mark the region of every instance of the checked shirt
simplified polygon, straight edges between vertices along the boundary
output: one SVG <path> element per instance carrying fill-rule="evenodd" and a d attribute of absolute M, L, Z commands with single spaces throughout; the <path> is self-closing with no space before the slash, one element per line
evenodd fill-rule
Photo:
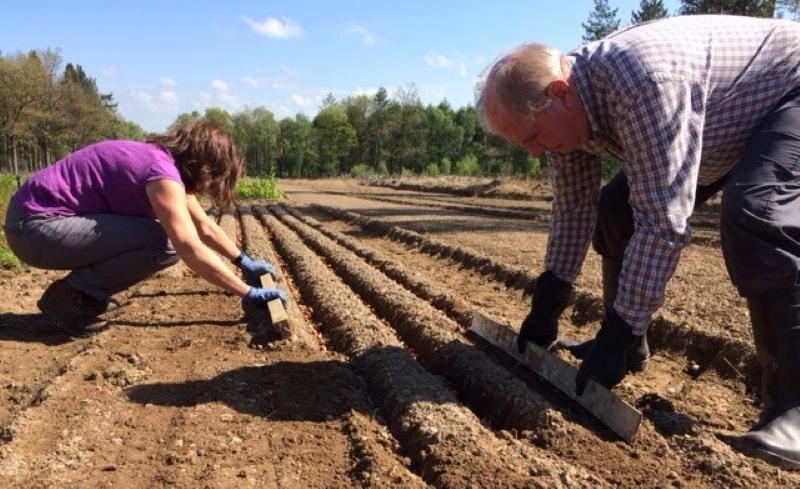
<path fill-rule="evenodd" d="M 791 89 L 800 85 L 800 24 L 782 20 L 727 16 L 680 16 L 630 27 L 570 53 L 573 81 L 586 108 L 592 131 L 591 140 L 579 151 L 567 154 L 547 154 L 554 193 L 553 212 L 544 267 L 563 279 L 573 282 L 580 270 L 593 233 L 600 186 L 600 157 L 618 160 L 629 183 L 635 230 L 626 248 L 614 309 L 633 327 L 634 334 L 644 334 L 651 315 L 663 301 L 666 284 L 673 273 L 682 250 L 691 240 L 691 230 L 687 221 L 693 210 L 696 186 L 710 184 L 727 174 L 741 158 L 747 143 L 757 125 Z"/>

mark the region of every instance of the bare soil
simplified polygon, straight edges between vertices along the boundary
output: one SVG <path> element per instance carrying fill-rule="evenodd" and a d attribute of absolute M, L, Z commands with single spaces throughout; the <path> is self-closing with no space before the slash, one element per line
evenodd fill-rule
<path fill-rule="evenodd" d="M 0 296 L 6 306 L 0 314 L 0 487 L 787 487 L 800 485 L 800 476 L 742 456 L 730 447 L 732 437 L 748 428 L 758 414 L 758 373 L 745 305 L 728 283 L 720 251 L 714 244 L 714 204 L 696 216 L 696 228 L 710 238 L 698 240 L 686 250 L 650 333 L 655 355 L 645 372 L 628 376 L 615 392 L 644 412 L 644 422 L 632 444 L 622 442 L 573 402 L 465 329 L 477 309 L 516 328 L 529 308 L 524 286 L 539 270 L 546 242 L 549 205 L 546 187 L 519 190 L 532 198 L 458 196 L 442 189 L 368 187 L 350 180 L 280 182 L 286 197 L 282 203 L 246 202 L 233 212 L 218 213 L 222 228 L 253 254 L 270 260 L 280 270 L 279 285 L 290 293 L 290 328 L 284 339 L 273 330 L 263 311 L 243 311 L 238 299 L 208 285 L 180 264 L 151 278 L 122 296 L 127 303 L 108 329 L 89 338 L 69 338 L 38 315 L 35 302 L 48 283 L 62 274 L 34 269 L 0 270 Z M 562 336 L 589 338 L 595 333 L 601 313 L 599 259 L 589 254 L 572 304 L 560 323 Z"/>

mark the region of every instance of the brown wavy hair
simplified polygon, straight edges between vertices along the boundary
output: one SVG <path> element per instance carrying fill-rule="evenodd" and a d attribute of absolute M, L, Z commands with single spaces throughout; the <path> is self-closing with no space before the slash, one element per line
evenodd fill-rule
<path fill-rule="evenodd" d="M 223 208 L 230 207 L 235 201 L 235 187 L 243 169 L 243 161 L 229 132 L 211 120 L 199 119 L 173 128 L 165 133 L 148 138 L 147 142 L 158 145 L 170 152 L 174 159 L 182 180 L 188 193 L 207 193 L 217 207 Z"/>

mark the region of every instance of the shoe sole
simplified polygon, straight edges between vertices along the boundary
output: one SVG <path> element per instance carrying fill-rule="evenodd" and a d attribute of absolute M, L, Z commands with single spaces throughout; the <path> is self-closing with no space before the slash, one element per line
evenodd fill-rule
<path fill-rule="evenodd" d="M 753 445 L 745 439 L 740 439 L 736 444 L 736 448 L 741 452 L 748 456 L 766 461 L 766 462 L 784 469 L 793 470 L 800 470 L 800 460 L 795 460 L 757 445 Z"/>
<path fill-rule="evenodd" d="M 103 331 L 108 328 L 108 321 L 104 320 L 100 320 L 84 326 L 77 326 L 61 323 L 56 325 L 59 329 L 74 338 L 83 338 L 88 337 Z"/>
<path fill-rule="evenodd" d="M 629 365 L 627 367 L 627 372 L 632 373 L 638 373 L 643 372 L 646 368 L 649 362 L 649 357 L 635 364 Z"/>

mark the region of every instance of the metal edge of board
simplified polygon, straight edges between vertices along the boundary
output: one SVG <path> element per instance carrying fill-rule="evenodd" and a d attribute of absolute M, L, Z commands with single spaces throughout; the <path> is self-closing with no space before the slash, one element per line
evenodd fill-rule
<path fill-rule="evenodd" d="M 572 365 L 547 352 L 536 344 L 529 343 L 524 354 L 519 353 L 516 346 L 517 340 L 516 332 L 488 318 L 479 312 L 475 312 L 470 330 L 502 350 L 507 354 L 526 366 L 586 409 L 595 417 L 625 441 L 630 442 L 637 431 L 642 417 L 641 412 L 598 383 L 590 380 L 582 396 L 575 395 L 575 376 L 578 370 Z"/>

